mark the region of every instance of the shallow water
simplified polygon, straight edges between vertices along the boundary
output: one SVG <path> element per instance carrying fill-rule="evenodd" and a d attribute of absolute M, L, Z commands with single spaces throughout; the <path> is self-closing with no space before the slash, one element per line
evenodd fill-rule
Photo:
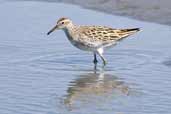
<path fill-rule="evenodd" d="M 171 50 L 170 52 L 171 44 L 171 37 L 170 27 L 156 24 L 142 22 L 122 17 L 108 15 L 79 8 L 79 7 L 62 4 L 38 2 L 10 2 L 2 1 L 0 5 L 0 15 L 1 19 L 0 24 L 0 40 L 1 38 L 0 47 L 0 112 L 3 114 L 62 114 L 78 114 L 85 114 L 90 112 L 94 114 L 102 114 L 106 113 L 111 114 L 130 114 L 134 113 L 139 114 L 162 114 L 160 113 L 170 114 L 171 98 Z M 105 55 L 108 61 L 108 65 L 103 69 L 100 63 L 97 67 L 97 71 L 95 71 L 92 62 L 92 57 L 91 53 L 83 52 L 73 47 L 69 42 L 62 31 L 57 31 L 49 36 L 46 36 L 46 32 L 54 25 L 56 20 L 62 16 L 67 16 L 71 18 L 76 22 L 80 24 L 90 24 L 110 26 L 116 28 L 137 27 L 141 27 L 142 31 L 135 35 L 124 40 L 115 47 L 105 52 Z"/>

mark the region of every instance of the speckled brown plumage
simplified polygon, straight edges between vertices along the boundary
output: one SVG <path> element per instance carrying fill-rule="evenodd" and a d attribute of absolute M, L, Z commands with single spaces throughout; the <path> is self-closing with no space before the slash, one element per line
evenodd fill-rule
<path fill-rule="evenodd" d="M 101 42 L 105 44 L 107 43 L 116 42 L 130 35 L 131 35 L 136 32 L 139 31 L 139 28 L 129 29 L 115 29 L 103 26 L 81 26 L 77 28 L 79 32 L 78 34 L 81 34 L 81 36 L 85 36 L 83 35 L 87 36 L 87 38 L 88 40 L 88 38 L 91 39 L 92 42 Z M 82 37 L 82 38 L 86 38 L 86 37 Z"/>

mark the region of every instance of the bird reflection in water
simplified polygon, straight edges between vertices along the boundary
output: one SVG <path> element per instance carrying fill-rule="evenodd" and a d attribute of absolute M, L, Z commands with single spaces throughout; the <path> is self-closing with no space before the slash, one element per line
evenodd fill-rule
<path fill-rule="evenodd" d="M 120 79 L 114 75 L 105 73 L 104 69 L 97 71 L 95 67 L 95 70 L 92 72 L 84 73 L 80 75 L 79 76 L 78 78 L 71 82 L 70 81 L 70 85 L 67 90 L 67 94 L 64 98 L 63 102 L 65 106 L 71 110 L 78 102 L 82 104 L 89 104 L 87 103 L 99 104 L 99 102 L 103 103 L 107 101 L 105 100 L 112 100 L 117 96 L 128 96 L 129 94 L 129 90 L 130 90 L 127 84 Z"/>

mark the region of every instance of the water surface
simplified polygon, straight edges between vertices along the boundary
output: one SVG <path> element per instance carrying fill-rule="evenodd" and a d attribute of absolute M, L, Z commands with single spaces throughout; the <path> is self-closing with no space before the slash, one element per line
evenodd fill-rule
<path fill-rule="evenodd" d="M 170 27 L 156 24 L 142 22 L 122 17 L 114 16 L 109 15 L 79 8 L 79 7 L 62 4 L 38 2 L 24 2 L 20 1 L 16 2 L 9 2 L 3 1 L 0 5 L 0 15 L 1 19 L 0 24 L 0 41 L 0 112 L 3 114 L 62 114 L 85 114 L 90 112 L 94 114 L 102 114 L 106 113 L 111 114 L 116 113 L 130 114 L 134 113 L 139 114 L 162 114 L 160 113 L 170 114 L 171 98 L 171 50 L 171 37 Z M 120 42 L 116 47 L 106 51 L 105 55 L 108 61 L 108 65 L 103 69 L 100 63 L 95 71 L 92 62 L 93 56 L 91 53 L 83 52 L 73 47 L 69 42 L 62 31 L 57 31 L 49 36 L 46 36 L 46 32 L 55 24 L 57 19 L 62 16 L 66 16 L 71 18 L 74 22 L 79 24 L 100 25 L 104 25 L 116 28 L 137 27 L 141 27 L 142 31 Z"/>

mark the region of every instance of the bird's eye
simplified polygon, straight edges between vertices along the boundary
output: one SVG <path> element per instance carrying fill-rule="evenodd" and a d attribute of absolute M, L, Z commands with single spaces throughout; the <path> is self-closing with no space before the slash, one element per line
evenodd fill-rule
<path fill-rule="evenodd" d="M 61 23 L 64 24 L 64 22 Z"/>

